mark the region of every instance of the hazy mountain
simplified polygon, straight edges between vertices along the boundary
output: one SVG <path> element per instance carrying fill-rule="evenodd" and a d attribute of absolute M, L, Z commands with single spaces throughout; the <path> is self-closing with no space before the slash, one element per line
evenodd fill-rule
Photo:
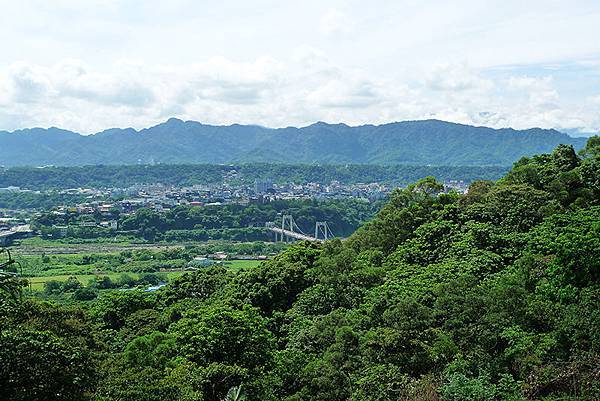
<path fill-rule="evenodd" d="M 292 127 L 276 129 L 247 125 L 216 126 L 175 119 L 170 119 L 164 123 L 139 131 L 132 129 L 111 129 L 87 136 L 56 128 L 45 129 L 37 128 L 12 132 L 0 131 L 0 165 L 10 166 L 27 165 L 67 165 L 161 163 L 233 163 L 256 162 L 287 163 L 320 163 L 454 165 L 509 165 L 523 156 L 549 152 L 560 143 L 573 144 L 577 149 L 585 145 L 585 138 L 574 138 L 558 131 L 538 129 L 519 130 L 476 127 L 433 120 L 399 122 L 381 125 L 348 126 L 344 124 L 328 124 L 320 122 L 301 128 Z"/>

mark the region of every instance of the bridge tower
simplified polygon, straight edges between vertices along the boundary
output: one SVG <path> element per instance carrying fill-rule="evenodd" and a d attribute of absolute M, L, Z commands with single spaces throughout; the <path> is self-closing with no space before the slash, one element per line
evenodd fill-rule
<path fill-rule="evenodd" d="M 335 236 L 326 221 L 316 221 L 315 228 L 314 237 L 311 236 L 304 233 L 296 223 L 292 215 L 287 214 L 282 216 L 281 223 L 281 227 L 278 227 L 278 223 L 272 222 L 266 222 L 265 227 L 275 233 L 275 242 L 284 241 L 288 242 L 294 240 L 294 239 L 306 241 L 325 241 Z"/>
<path fill-rule="evenodd" d="M 284 240 L 284 232 L 285 230 L 292 231 L 293 233 L 295 223 L 292 215 L 284 215 L 282 216 L 281 235 L 281 242 L 285 241 Z M 287 236 L 285 236 L 286 240 L 287 243 L 291 239 Z"/>
<path fill-rule="evenodd" d="M 329 236 L 330 230 L 326 221 L 317 221 L 315 225 L 315 232 L 314 237 L 317 241 L 319 238 L 319 234 L 322 233 L 324 238 L 324 240 L 328 240 Z"/>

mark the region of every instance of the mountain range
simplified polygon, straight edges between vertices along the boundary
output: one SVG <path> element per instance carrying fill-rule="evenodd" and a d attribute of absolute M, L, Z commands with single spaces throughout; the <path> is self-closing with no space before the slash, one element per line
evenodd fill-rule
<path fill-rule="evenodd" d="M 572 137 L 559 131 L 536 128 L 521 130 L 478 127 L 435 120 L 406 121 L 379 125 L 352 126 L 320 122 L 301 128 L 292 127 L 272 129 L 260 126 L 235 124 L 227 126 L 217 126 L 172 118 L 165 122 L 142 130 L 113 128 L 91 135 L 84 135 L 57 128 L 32 128 L 12 132 L 0 131 L 0 166 L 38 166 L 49 165 L 64 166 L 169 163 L 213 163 L 217 164 L 262 162 L 269 163 L 332 164 L 396 164 L 466 166 L 507 166 L 524 156 L 549 152 L 559 144 L 572 144 L 577 150 L 585 145 L 586 139 Z"/>

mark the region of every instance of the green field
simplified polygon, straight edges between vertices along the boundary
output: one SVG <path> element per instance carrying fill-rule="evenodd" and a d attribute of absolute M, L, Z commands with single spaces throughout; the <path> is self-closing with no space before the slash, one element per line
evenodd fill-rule
<path fill-rule="evenodd" d="M 40 255 L 45 254 L 49 255 L 99 253 L 104 253 L 141 250 L 145 249 L 150 250 L 178 249 L 188 245 L 197 245 L 193 243 L 188 243 L 164 244 L 136 242 L 126 240 L 110 239 L 72 240 L 55 240 L 43 239 L 39 237 L 33 237 L 17 241 L 15 248 L 23 255 Z"/>
<path fill-rule="evenodd" d="M 252 268 L 258 266 L 261 262 L 262 261 L 254 260 L 231 260 L 225 262 L 224 265 L 226 267 L 233 271 L 239 271 L 245 269 Z"/>
<path fill-rule="evenodd" d="M 69 277 L 74 277 L 84 285 L 87 285 L 89 281 L 96 277 L 100 278 L 106 276 L 110 277 L 114 282 L 124 273 L 114 273 L 104 274 L 100 274 L 90 274 L 68 275 L 40 276 L 42 277 L 27 277 L 29 284 L 29 288 L 33 291 L 42 291 L 44 288 L 44 284 L 49 281 L 56 281 L 65 282 Z M 182 275 L 185 272 L 165 272 L 159 274 L 166 276 L 169 281 Z M 135 279 L 139 278 L 139 274 L 127 274 Z"/>
<path fill-rule="evenodd" d="M 29 282 L 29 288 L 33 291 L 42 291 L 46 282 L 55 280 L 56 281 L 64 282 L 70 277 L 74 277 L 84 285 L 94 278 L 107 276 L 114 281 L 118 280 L 122 274 L 126 274 L 137 280 L 141 274 L 137 273 L 123 272 L 95 272 L 89 271 L 85 273 L 83 268 L 79 273 L 73 274 L 51 274 L 51 270 L 43 275 L 27 275 L 24 271 L 24 276 Z M 223 262 L 225 267 L 235 272 L 255 267 L 259 265 L 261 261 L 255 260 L 231 260 Z M 165 276 L 169 282 L 187 272 L 180 269 L 180 271 L 162 271 L 156 273 L 161 276 Z M 74 258 L 80 257 L 82 255 L 61 255 L 61 257 Z"/>
<path fill-rule="evenodd" d="M 114 282 L 122 281 L 128 277 L 137 281 L 143 274 L 156 274 L 163 280 L 170 281 L 186 272 L 191 260 L 196 257 L 227 249 L 225 244 L 218 243 L 208 244 L 211 248 L 206 248 L 207 244 L 193 246 L 150 244 L 142 246 L 122 246 L 126 244 L 108 246 L 102 243 L 82 244 L 67 244 L 31 238 L 12 248 L 12 254 L 20 266 L 19 273 L 29 281 L 31 290 L 38 291 L 44 290 L 44 284 L 52 280 L 62 282 L 66 281 L 69 277 L 74 277 L 84 286 L 97 277 L 108 277 Z M 224 266 L 233 272 L 237 272 L 258 266 L 260 260 L 227 260 L 223 262 Z"/>

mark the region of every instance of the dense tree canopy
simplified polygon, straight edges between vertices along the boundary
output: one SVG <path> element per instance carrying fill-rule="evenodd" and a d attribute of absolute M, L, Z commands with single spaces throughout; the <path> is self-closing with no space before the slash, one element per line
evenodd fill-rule
<path fill-rule="evenodd" d="M 61 399 L 138 400 L 220 400 L 240 389 L 249 400 L 347 400 L 358 401 L 435 400 L 454 401 L 481 400 L 595 400 L 600 392 L 600 189 L 600 154 L 595 137 L 579 156 L 568 146 L 559 146 L 553 153 L 522 160 L 499 182 L 475 182 L 467 195 L 441 194 L 435 180 L 427 179 L 395 193 L 379 213 L 346 241 L 334 240 L 324 244 L 298 243 L 257 268 L 235 274 L 219 267 L 185 275 L 158 293 L 106 292 L 82 310 L 44 304 L 3 302 L 0 342 L 0 383 L 14 399 L 45 400 L 52 394 L 61 394 Z"/>
<path fill-rule="evenodd" d="M 430 175 L 436 176 L 441 180 L 463 180 L 468 182 L 478 179 L 499 179 L 508 169 L 504 167 L 397 165 L 384 166 L 352 164 L 332 165 L 272 164 L 259 163 L 255 164 L 226 165 L 216 164 L 184 164 L 106 166 L 102 165 L 79 167 L 52 167 L 38 168 L 28 167 L 0 168 L 0 187 L 17 186 L 24 188 L 38 190 L 77 188 L 127 187 L 138 184 L 162 184 L 180 186 L 199 184 L 219 184 L 225 181 L 235 184 L 253 185 L 256 180 L 269 180 L 275 183 L 291 183 L 303 184 L 311 182 L 328 184 L 335 180 L 345 184 L 376 182 L 406 185 Z"/>
<path fill-rule="evenodd" d="M 281 214 L 291 214 L 299 228 L 309 234 L 314 233 L 315 221 L 327 221 L 330 228 L 336 236 L 348 236 L 363 223 L 371 218 L 382 204 L 382 201 L 370 202 L 360 199 L 305 200 L 292 199 L 245 205 L 234 204 L 197 206 L 180 205 L 163 213 L 146 208 L 139 209 L 131 215 L 120 215 L 116 211 L 111 218 L 119 220 L 119 233 L 142 238 L 151 241 L 187 241 L 226 240 L 250 242 L 255 241 L 270 241 L 274 234 L 264 228 L 266 222 L 281 222 Z M 60 229 L 55 225 L 69 225 L 66 234 L 68 238 L 88 239 L 93 238 L 112 237 L 116 234 L 115 230 L 107 228 L 78 226 L 81 222 L 95 219 L 99 222 L 108 218 L 103 216 L 80 215 L 74 212 L 61 214 L 49 212 L 38 215 L 32 223 L 45 236 L 56 236 Z"/>

